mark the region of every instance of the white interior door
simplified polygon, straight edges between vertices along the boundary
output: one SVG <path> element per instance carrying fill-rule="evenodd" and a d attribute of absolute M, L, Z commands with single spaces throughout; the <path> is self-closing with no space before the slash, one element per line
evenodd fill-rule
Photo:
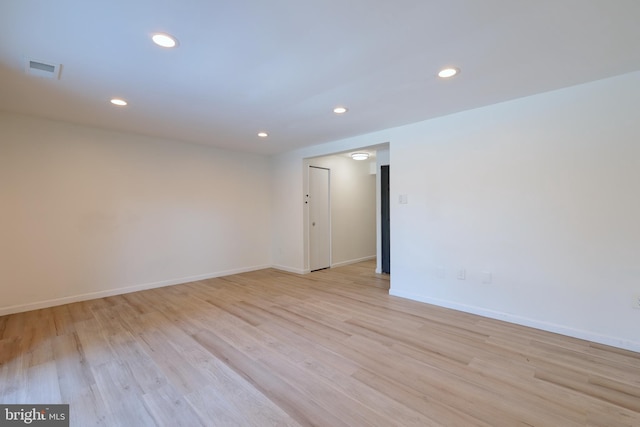
<path fill-rule="evenodd" d="M 330 201 L 330 193 L 329 189 L 330 181 L 330 170 L 328 169 L 310 166 L 309 171 L 309 263 L 311 271 L 330 267 L 331 261 L 331 248 Z"/>

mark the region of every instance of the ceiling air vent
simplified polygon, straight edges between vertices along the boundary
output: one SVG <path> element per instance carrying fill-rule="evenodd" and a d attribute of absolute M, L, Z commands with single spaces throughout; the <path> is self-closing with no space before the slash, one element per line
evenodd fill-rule
<path fill-rule="evenodd" d="M 53 79 L 59 79 L 60 73 L 60 64 L 52 64 L 37 60 L 27 59 L 26 62 L 26 66 L 25 70 L 27 74 L 36 76 L 41 77 Z"/>

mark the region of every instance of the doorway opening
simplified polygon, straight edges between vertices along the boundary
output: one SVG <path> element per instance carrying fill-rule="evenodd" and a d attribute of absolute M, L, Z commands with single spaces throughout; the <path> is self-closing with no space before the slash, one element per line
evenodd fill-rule
<path fill-rule="evenodd" d="M 303 218 L 304 232 L 304 270 L 308 272 L 366 262 L 364 265 L 375 265 L 375 273 L 382 274 L 381 263 L 382 237 L 381 224 L 381 165 L 389 165 L 389 154 L 388 143 L 337 153 L 332 153 L 316 157 L 304 159 L 304 197 L 305 213 Z M 319 213 L 314 211 L 320 202 L 319 197 L 322 193 L 328 195 L 327 208 L 322 207 Z M 368 152 L 369 158 L 363 161 L 356 160 L 350 155 L 356 152 Z M 314 188 L 318 182 L 325 183 L 329 181 L 330 189 Z M 328 213 L 328 218 L 325 222 L 320 215 Z M 328 230 L 322 231 L 323 224 L 329 224 Z M 390 271 L 389 265 L 385 262 L 386 272 Z M 326 180 L 325 173 L 330 175 L 330 180 Z"/>

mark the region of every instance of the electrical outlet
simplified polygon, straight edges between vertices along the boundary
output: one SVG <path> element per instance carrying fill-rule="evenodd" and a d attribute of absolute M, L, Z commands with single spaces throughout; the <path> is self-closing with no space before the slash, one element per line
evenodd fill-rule
<path fill-rule="evenodd" d="M 463 268 L 461 268 L 458 270 L 457 279 L 461 280 L 465 280 L 466 278 L 466 270 Z"/>
<path fill-rule="evenodd" d="M 637 294 L 633 296 L 632 306 L 636 309 L 640 309 L 640 294 Z"/>

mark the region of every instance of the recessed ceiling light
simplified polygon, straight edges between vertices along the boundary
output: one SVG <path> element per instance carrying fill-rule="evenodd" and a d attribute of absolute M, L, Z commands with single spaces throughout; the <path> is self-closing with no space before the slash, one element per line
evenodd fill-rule
<path fill-rule="evenodd" d="M 177 44 L 177 40 L 172 36 L 168 34 L 164 33 L 157 33 L 152 36 L 152 38 L 153 42 L 158 45 L 162 47 L 169 48 L 175 47 Z"/>
<path fill-rule="evenodd" d="M 259 132 L 257 135 L 262 138 L 264 138 L 268 137 L 268 133 L 266 132 Z"/>
<path fill-rule="evenodd" d="M 454 76 L 458 74 L 460 69 L 448 67 L 441 70 L 438 74 L 439 77 L 444 78 L 449 78 Z"/>
<path fill-rule="evenodd" d="M 352 159 L 357 160 L 365 160 L 369 158 L 369 154 L 367 153 L 359 152 L 357 153 L 352 153 L 351 155 Z"/>
<path fill-rule="evenodd" d="M 124 106 L 128 105 L 127 101 L 124 100 L 119 98 L 114 98 L 110 100 L 111 103 L 118 106 Z"/>
<path fill-rule="evenodd" d="M 333 110 L 334 113 L 339 114 L 343 114 L 347 112 L 349 110 L 345 107 L 339 106 L 340 107 L 335 107 Z"/>

